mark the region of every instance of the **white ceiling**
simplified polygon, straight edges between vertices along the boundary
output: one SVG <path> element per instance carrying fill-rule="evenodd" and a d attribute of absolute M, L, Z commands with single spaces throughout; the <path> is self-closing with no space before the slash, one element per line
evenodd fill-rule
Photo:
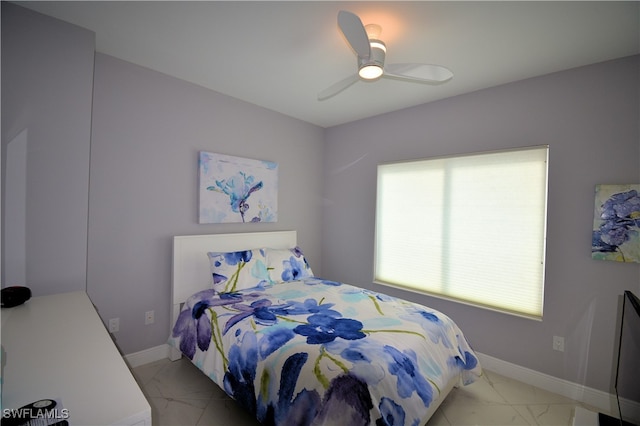
<path fill-rule="evenodd" d="M 585 2 L 509 1 L 496 2 L 428 1 L 399 2 L 259 1 L 105 1 L 38 2 L 16 2 L 21 5 L 95 31 L 97 51 L 177 77 L 228 95 L 323 127 L 327 127 L 489 87 L 570 68 L 640 53 L 640 2 L 589 1 Z M 382 26 L 381 38 L 387 45 L 386 63 L 414 62 L 444 65 L 454 71 L 454 79 L 440 86 L 383 79 L 373 83 L 359 82 L 331 99 L 317 101 L 318 92 L 356 72 L 356 58 L 337 27 L 338 10 L 349 10 L 360 16 L 364 24 L 376 23 Z"/>

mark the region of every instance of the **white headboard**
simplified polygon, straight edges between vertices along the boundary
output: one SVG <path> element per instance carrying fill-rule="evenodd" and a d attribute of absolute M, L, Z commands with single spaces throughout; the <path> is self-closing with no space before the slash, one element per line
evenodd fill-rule
<path fill-rule="evenodd" d="M 196 292 L 212 287 L 212 280 L 207 252 L 228 252 L 267 247 L 274 248 L 291 248 L 297 245 L 297 231 L 277 231 L 272 232 L 237 233 L 183 236 L 174 236 L 173 247 L 172 292 L 172 303 L 181 303 Z"/>
<path fill-rule="evenodd" d="M 297 231 L 274 231 L 270 232 L 238 233 L 180 236 L 174 236 L 173 243 L 172 284 L 172 312 L 170 326 L 172 328 L 179 314 L 182 304 L 192 295 L 199 291 L 213 287 L 208 256 L 206 252 L 228 252 L 267 247 L 272 248 L 291 248 L 297 246 Z M 170 359 L 177 359 L 174 354 Z"/>

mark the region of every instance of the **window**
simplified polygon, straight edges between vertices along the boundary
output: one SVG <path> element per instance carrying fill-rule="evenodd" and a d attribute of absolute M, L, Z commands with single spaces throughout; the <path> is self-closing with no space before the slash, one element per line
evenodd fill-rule
<path fill-rule="evenodd" d="M 546 216 L 548 145 L 531 148 L 383 164 L 378 166 L 374 274 L 374 282 L 536 319 L 542 319 L 543 303 Z"/>

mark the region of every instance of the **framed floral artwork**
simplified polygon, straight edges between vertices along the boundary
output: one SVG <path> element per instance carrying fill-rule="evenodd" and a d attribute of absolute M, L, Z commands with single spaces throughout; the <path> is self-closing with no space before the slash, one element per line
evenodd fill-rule
<path fill-rule="evenodd" d="M 640 184 L 625 184 L 621 185 L 596 185 L 595 193 L 594 220 L 592 239 L 592 258 L 600 260 L 606 260 L 622 262 L 635 262 L 640 263 Z"/>
<path fill-rule="evenodd" d="M 201 151 L 199 155 L 199 224 L 214 223 L 277 222 L 278 164 L 274 162 L 250 159 Z"/>

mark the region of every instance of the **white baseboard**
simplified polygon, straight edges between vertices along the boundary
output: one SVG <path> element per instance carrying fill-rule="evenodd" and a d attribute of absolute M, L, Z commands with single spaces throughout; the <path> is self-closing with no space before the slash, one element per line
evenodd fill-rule
<path fill-rule="evenodd" d="M 481 353 L 477 353 L 481 365 L 488 370 L 539 388 L 547 391 L 555 393 L 591 406 L 606 414 L 617 413 L 617 404 L 615 395 L 561 379 L 501 360 Z"/>
<path fill-rule="evenodd" d="M 481 353 L 477 353 L 481 365 L 488 370 L 539 388 L 555 393 L 591 406 L 605 413 L 612 413 L 617 412 L 617 404 L 615 395 L 588 387 L 507 362 Z M 133 368 L 169 357 L 171 348 L 168 344 L 164 344 L 124 356 L 128 365 Z"/>
<path fill-rule="evenodd" d="M 599 426 L 599 419 L 598 413 L 585 409 L 581 407 L 576 407 L 574 411 L 573 423 L 571 424 L 574 426 Z"/>
<path fill-rule="evenodd" d="M 164 344 L 134 353 L 125 355 L 124 358 L 130 368 L 133 368 L 156 361 L 164 359 L 169 357 L 170 347 L 168 344 Z"/>

